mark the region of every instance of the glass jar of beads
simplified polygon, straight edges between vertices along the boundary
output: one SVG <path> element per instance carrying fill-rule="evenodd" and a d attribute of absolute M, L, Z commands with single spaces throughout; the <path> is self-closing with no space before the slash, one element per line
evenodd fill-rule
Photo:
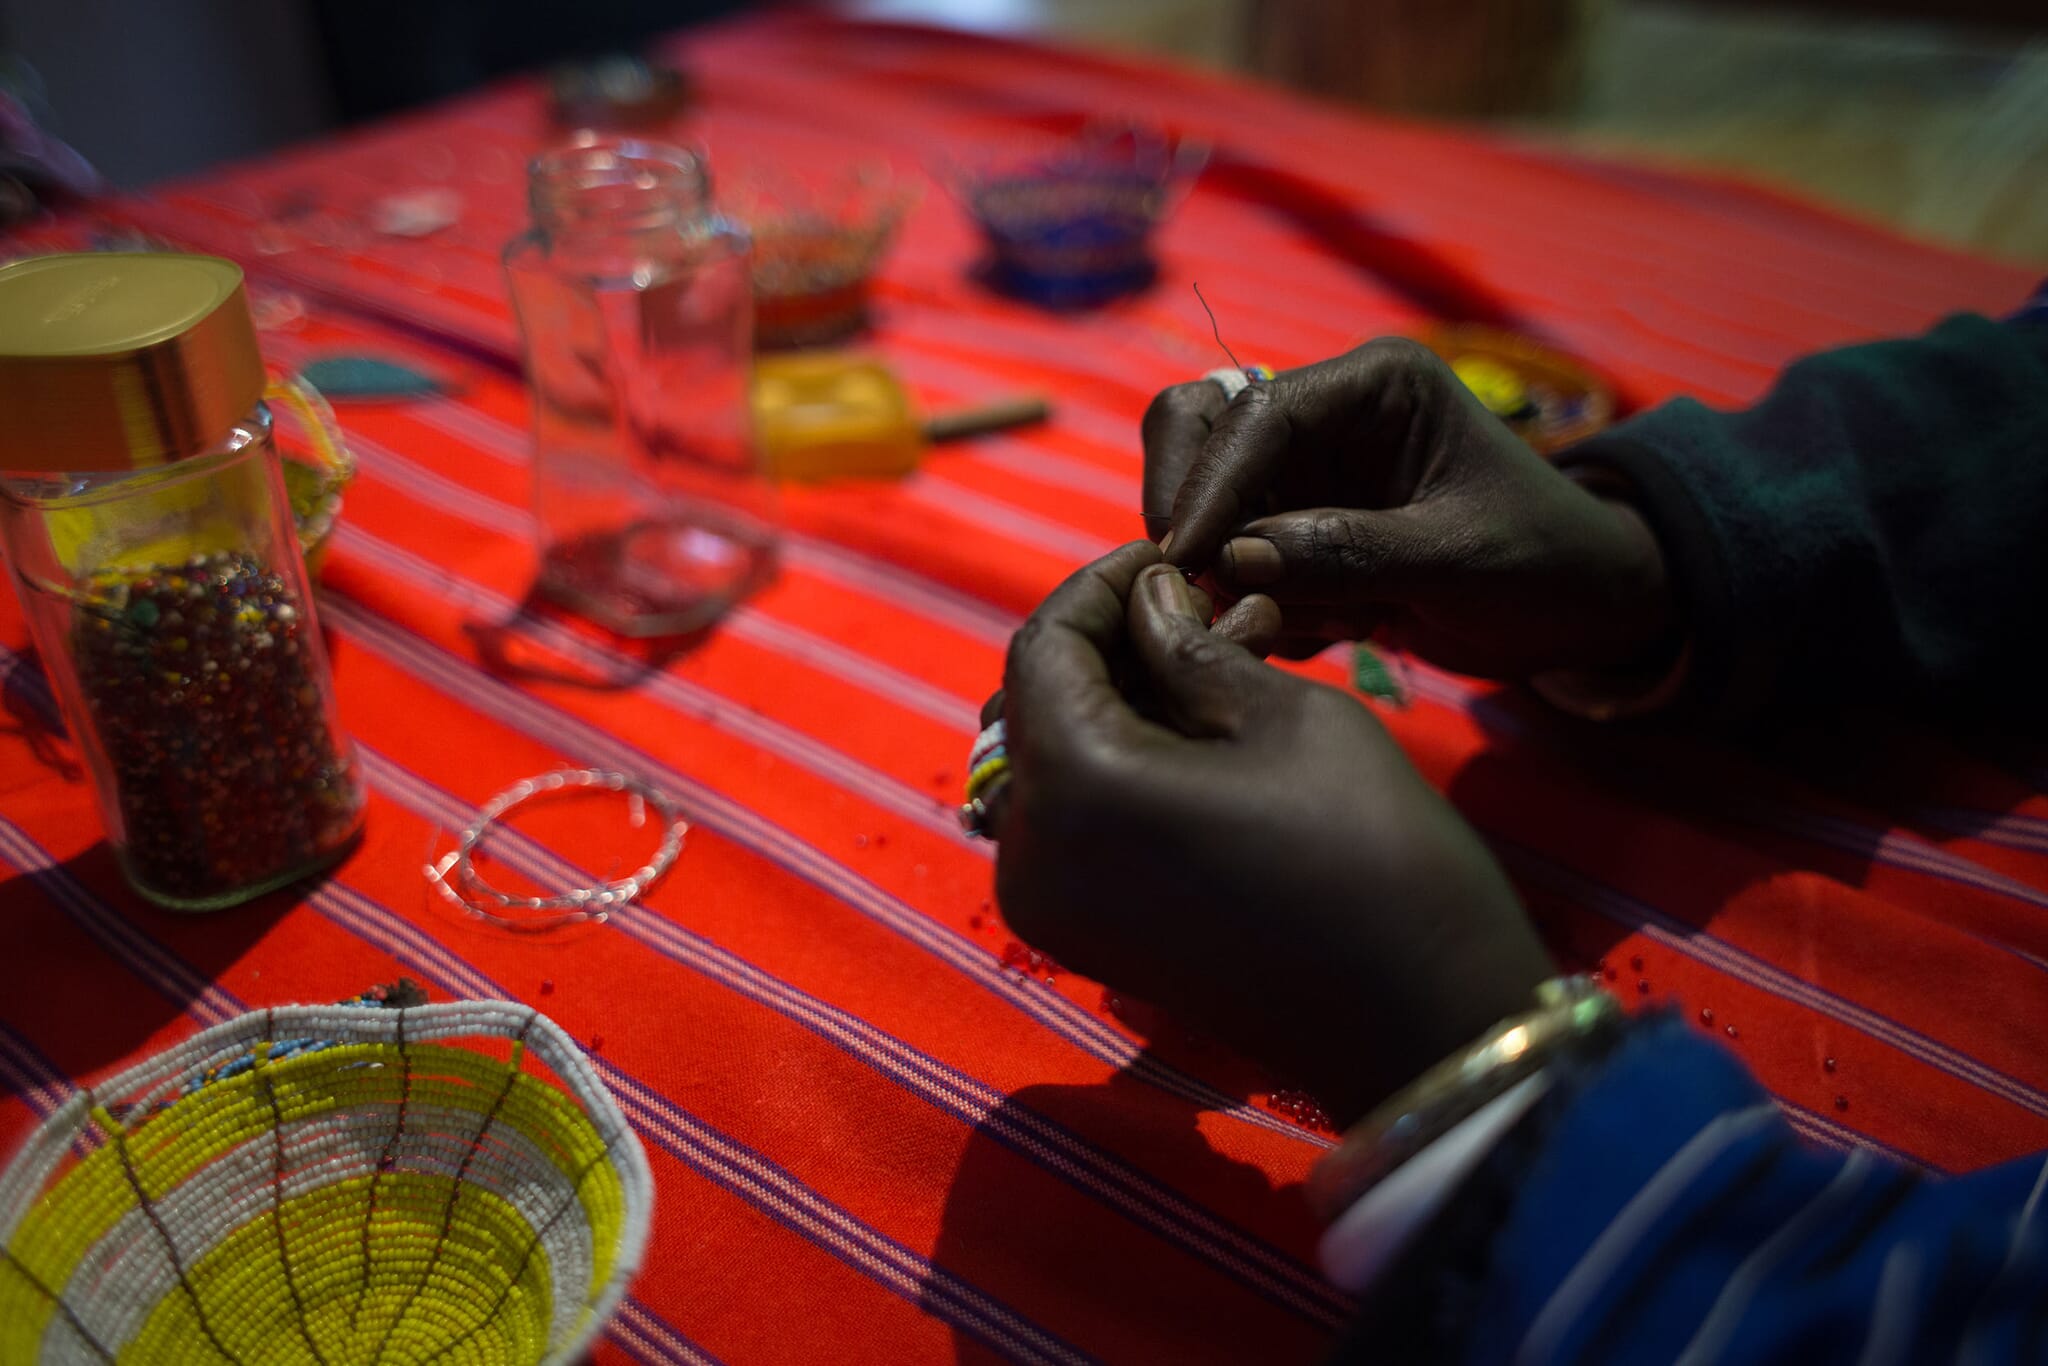
<path fill-rule="evenodd" d="M 775 492 L 750 439 L 748 398 L 753 320 L 748 233 L 712 208 L 708 174 L 701 156 L 681 147 L 587 133 L 531 163 L 529 188 L 533 227 L 506 247 L 505 260 L 535 411 L 534 495 L 542 593 L 624 635 L 673 637 L 706 627 L 772 573 L 777 536 Z"/>
<path fill-rule="evenodd" d="M 361 827 L 364 799 L 349 743 L 338 723 L 331 677 L 264 395 L 267 384 L 238 266 L 215 258 L 156 253 L 32 257 L 0 270 L 0 543 L 43 669 L 93 777 L 108 836 L 132 885 L 155 902 L 181 911 L 223 908 L 330 864 L 350 847 Z"/>

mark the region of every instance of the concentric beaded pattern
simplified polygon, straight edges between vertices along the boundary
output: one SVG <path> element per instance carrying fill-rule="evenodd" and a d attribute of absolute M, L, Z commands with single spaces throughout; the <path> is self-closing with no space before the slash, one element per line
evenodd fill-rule
<path fill-rule="evenodd" d="M 0 1178 L 0 1363 L 462 1363 L 526 1366 L 574 1361 L 606 1321 L 641 1264 L 654 1195 L 645 1153 L 589 1061 L 553 1021 L 512 1002 L 465 1002 L 398 1009 L 299 1005 L 251 1014 L 210 1029 L 69 1100 L 39 1128 Z M 307 1038 L 327 1045 L 278 1057 L 272 1044 Z M 523 1066 L 530 1057 L 553 1073 L 553 1083 Z"/>

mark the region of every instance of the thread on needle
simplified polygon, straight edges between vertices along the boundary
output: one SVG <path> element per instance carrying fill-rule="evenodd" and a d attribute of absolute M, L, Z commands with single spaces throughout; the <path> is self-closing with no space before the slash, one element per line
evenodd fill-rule
<path fill-rule="evenodd" d="M 1248 384 L 1254 382 L 1252 375 L 1242 364 L 1221 337 L 1220 326 L 1212 308 L 1207 302 L 1200 289 L 1198 282 L 1191 282 L 1194 291 L 1212 325 L 1212 334 L 1220 347 L 1231 362 L 1244 376 Z"/>

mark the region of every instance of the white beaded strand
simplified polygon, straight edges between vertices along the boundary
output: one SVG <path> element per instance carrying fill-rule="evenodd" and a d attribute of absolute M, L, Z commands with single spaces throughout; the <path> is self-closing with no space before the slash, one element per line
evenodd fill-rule
<path fill-rule="evenodd" d="M 491 907 L 528 913 L 563 912 L 586 916 L 629 903 L 646 893 L 666 874 L 681 852 L 689 824 L 673 800 L 660 790 L 629 775 L 602 769 L 563 769 L 522 780 L 485 802 L 474 821 L 461 832 L 454 850 L 426 870 L 430 880 L 444 895 L 471 912 L 497 919 Z M 655 807 L 666 825 L 661 843 L 649 861 L 623 878 L 550 896 L 518 896 L 493 887 L 474 868 L 474 852 L 486 833 L 511 810 L 532 798 L 572 789 L 597 790 L 628 794 L 634 800 L 636 816 L 642 803 Z"/>

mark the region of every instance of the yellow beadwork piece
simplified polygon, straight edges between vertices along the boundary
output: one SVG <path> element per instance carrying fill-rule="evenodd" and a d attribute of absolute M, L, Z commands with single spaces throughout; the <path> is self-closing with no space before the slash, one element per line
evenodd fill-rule
<path fill-rule="evenodd" d="M 1502 417 L 1512 416 L 1526 408 L 1529 403 L 1527 386 L 1513 370 L 1484 356 L 1461 356 L 1451 363 L 1454 373 L 1477 396 L 1490 412 Z"/>
<path fill-rule="evenodd" d="M 967 799 L 971 801 L 982 794 L 994 780 L 1008 771 L 1009 761 L 1006 753 L 998 753 L 983 761 L 970 773 L 966 786 Z"/>
<path fill-rule="evenodd" d="M 647 1237 L 652 1188 L 644 1153 L 588 1062 L 554 1024 L 515 1004 L 474 1002 L 407 1009 L 293 1007 L 219 1026 L 106 1084 L 101 1095 L 141 1098 L 128 1125 L 80 1095 L 45 1122 L 0 1180 L 0 1361 L 312 1363 L 449 1361 L 529 1366 L 572 1360 L 604 1322 L 637 1266 Z M 195 1086 L 206 1067 L 247 1054 L 254 1066 Z M 327 1045 L 272 1060 L 269 1039 L 318 1040 Z M 514 1038 L 504 1059 L 461 1040 Z M 559 1087 L 524 1069 L 528 1052 L 555 1073 Z"/>

